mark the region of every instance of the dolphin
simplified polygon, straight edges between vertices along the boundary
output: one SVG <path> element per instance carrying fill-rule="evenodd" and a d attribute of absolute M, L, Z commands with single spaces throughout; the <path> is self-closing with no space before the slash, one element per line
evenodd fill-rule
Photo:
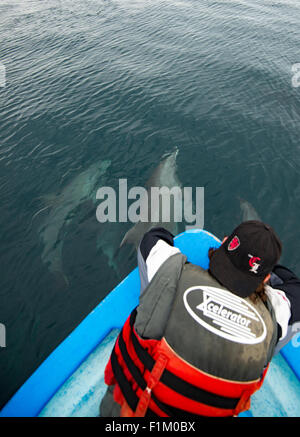
<path fill-rule="evenodd" d="M 49 271 L 55 274 L 63 275 L 65 284 L 68 285 L 68 280 L 63 272 L 62 260 L 63 238 L 63 234 L 66 227 L 71 221 L 73 216 L 76 214 L 76 210 L 83 202 L 96 199 L 95 194 L 97 189 L 97 185 L 106 172 L 111 163 L 110 159 L 105 161 L 93 163 L 90 167 L 80 173 L 57 195 L 55 195 L 51 205 L 41 210 L 48 209 L 48 213 L 39 229 L 39 235 L 43 245 L 43 249 L 41 257 L 42 261 L 48 265 Z"/>
<path fill-rule="evenodd" d="M 155 187 L 159 188 L 166 187 L 170 189 L 173 187 L 177 187 L 182 188 L 176 172 L 176 158 L 178 154 L 178 149 L 176 148 L 174 152 L 168 155 L 164 155 L 162 160 L 152 173 L 145 185 L 148 196 L 147 200 L 148 206 L 148 218 L 152 218 L 151 211 L 151 188 Z M 159 220 L 153 222 L 149 220 L 146 222 L 139 221 L 125 234 L 120 244 L 120 248 L 126 244 L 133 244 L 137 249 L 144 234 L 154 226 L 161 226 L 165 228 L 175 235 L 178 234 L 178 222 L 174 222 L 174 206 L 182 208 L 181 197 L 178 202 L 174 202 L 173 196 L 171 196 L 170 209 L 170 221 L 166 222 L 163 221 L 160 213 Z M 162 211 L 161 198 L 160 200 L 159 211 Z"/>
<path fill-rule="evenodd" d="M 240 206 L 242 213 L 242 221 L 255 220 L 262 221 L 255 209 L 249 202 L 241 198 L 239 198 Z"/>

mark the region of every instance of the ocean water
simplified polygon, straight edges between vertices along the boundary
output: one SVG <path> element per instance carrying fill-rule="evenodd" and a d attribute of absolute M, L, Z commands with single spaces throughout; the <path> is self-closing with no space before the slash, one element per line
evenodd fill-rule
<path fill-rule="evenodd" d="M 93 163 L 103 170 L 96 183 L 116 188 L 120 178 L 127 178 L 129 187 L 143 185 L 164 154 L 178 148 L 177 169 L 182 186 L 205 187 L 205 228 L 221 238 L 243 219 L 238 198 L 242 197 L 251 203 L 261 218 L 273 226 L 285 246 L 281 262 L 300 274 L 299 236 L 300 192 L 300 80 L 296 78 L 295 64 L 299 63 L 300 5 L 297 0 L 278 1 L 256 0 L 205 1 L 187 0 L 85 0 L 13 1 L 1 0 L 0 7 L 0 320 L 6 330 L 6 347 L 0 349 L 0 408 L 48 355 L 135 265 L 135 254 L 128 248 L 117 249 L 130 223 L 99 223 L 96 219 L 96 201 L 84 196 L 83 174 L 91 178 Z"/>

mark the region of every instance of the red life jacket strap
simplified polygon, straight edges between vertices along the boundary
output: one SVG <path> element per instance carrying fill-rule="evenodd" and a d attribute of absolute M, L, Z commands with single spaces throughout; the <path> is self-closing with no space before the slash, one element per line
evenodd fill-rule
<path fill-rule="evenodd" d="M 161 353 L 156 361 L 154 366 L 148 379 L 147 387 L 146 388 L 141 395 L 135 412 L 134 417 L 144 417 L 149 405 L 151 397 L 151 393 L 154 388 L 160 380 L 163 372 L 168 362 L 168 358 Z"/>

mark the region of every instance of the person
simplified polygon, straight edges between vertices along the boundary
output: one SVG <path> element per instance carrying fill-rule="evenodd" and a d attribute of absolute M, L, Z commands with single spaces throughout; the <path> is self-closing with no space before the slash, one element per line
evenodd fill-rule
<path fill-rule="evenodd" d="M 108 387 L 100 406 L 100 417 L 157 417 L 234 416 L 250 408 L 250 396 L 261 387 L 272 357 L 293 333 L 292 324 L 300 320 L 299 307 L 296 313 L 290 309 L 297 304 L 300 282 L 290 270 L 278 264 L 282 250 L 282 244 L 271 226 L 256 220 L 242 222 L 229 236 L 224 238 L 220 248 L 209 250 L 209 269 L 205 270 L 198 266 L 187 262 L 187 258 L 174 246 L 172 234 L 163 228 L 153 228 L 145 234 L 138 248 L 138 263 L 141 282 L 141 294 L 139 304 L 127 320 L 116 342 L 105 371 L 105 381 Z"/>

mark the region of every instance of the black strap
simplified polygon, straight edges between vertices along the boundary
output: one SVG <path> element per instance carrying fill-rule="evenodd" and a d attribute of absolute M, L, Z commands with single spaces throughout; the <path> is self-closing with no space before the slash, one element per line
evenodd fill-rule
<path fill-rule="evenodd" d="M 136 394 L 133 390 L 130 383 L 129 382 L 125 376 L 121 367 L 117 359 L 117 357 L 115 351 L 115 346 L 111 354 L 111 364 L 114 375 L 125 398 L 130 408 L 131 408 L 134 412 L 136 408 L 139 400 Z"/>
<path fill-rule="evenodd" d="M 127 350 L 126 344 L 125 344 L 122 333 L 121 333 L 119 337 L 119 347 L 124 360 L 128 369 L 136 382 L 142 390 L 145 390 L 147 386 L 146 382 L 140 370 L 135 364 L 131 358 Z"/>

